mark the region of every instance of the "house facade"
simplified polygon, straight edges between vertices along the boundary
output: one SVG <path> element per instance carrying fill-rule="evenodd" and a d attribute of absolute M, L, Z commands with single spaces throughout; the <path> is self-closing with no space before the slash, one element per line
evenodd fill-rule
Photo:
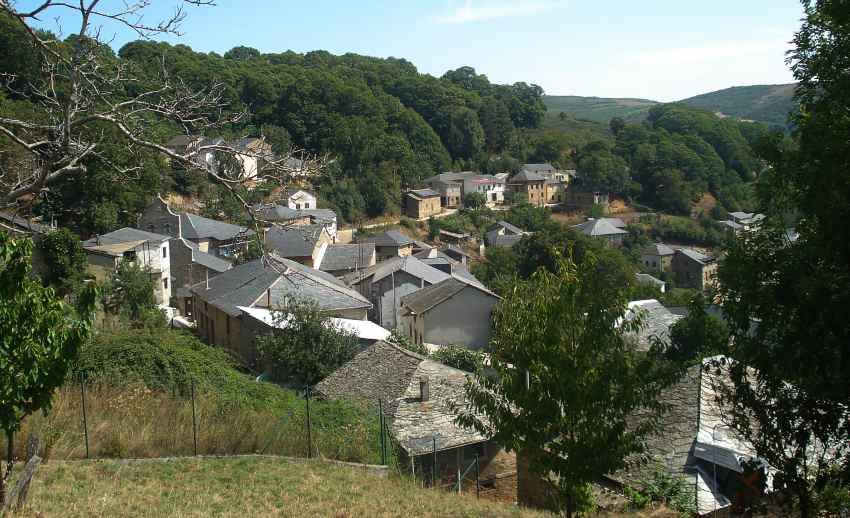
<path fill-rule="evenodd" d="M 671 262 L 671 266 L 676 282 L 676 286 L 691 288 L 701 290 L 706 290 L 714 285 L 718 264 L 716 258 L 707 255 L 695 250 L 684 248 L 675 251 Z"/>
<path fill-rule="evenodd" d="M 431 189 L 417 189 L 405 193 L 403 211 L 406 216 L 415 219 L 425 219 L 438 214 L 441 212 L 441 197 L 440 193 Z"/>
<path fill-rule="evenodd" d="M 670 247 L 662 243 L 654 243 L 641 250 L 640 262 L 643 267 L 650 270 L 660 272 L 670 271 L 671 269 L 674 250 Z"/>
<path fill-rule="evenodd" d="M 286 206 L 292 210 L 311 209 L 317 209 L 317 199 L 315 195 L 305 190 L 299 189 L 288 189 L 286 192 Z"/>
<path fill-rule="evenodd" d="M 172 296 L 170 305 L 178 309 L 180 313 L 190 319 L 194 318 L 193 296 L 190 290 L 191 286 L 204 281 L 230 269 L 233 265 L 226 260 L 201 251 L 196 244 L 184 238 L 170 238 L 169 243 L 170 264 L 172 283 Z"/>
<path fill-rule="evenodd" d="M 373 236 L 369 236 L 358 240 L 358 242 L 374 244 L 378 262 L 395 257 L 405 257 L 413 254 L 414 241 L 407 236 L 396 230 L 391 230 Z"/>
<path fill-rule="evenodd" d="M 333 239 L 325 227 L 317 224 L 303 226 L 285 227 L 274 225 L 265 232 L 264 243 L 267 248 L 276 252 L 281 257 L 293 260 L 312 268 L 318 268 L 329 245 L 333 243 Z"/>
<path fill-rule="evenodd" d="M 352 244 L 335 244 L 329 245 L 326 249 L 321 262 L 317 268 L 336 277 L 342 277 L 349 274 L 366 269 L 376 264 L 376 255 L 375 248 L 373 243 L 356 243 Z"/>
<path fill-rule="evenodd" d="M 524 196 L 531 205 L 541 206 L 546 204 L 546 197 L 545 186 L 546 178 L 537 173 L 523 170 L 512 177 L 508 180 L 507 188 L 516 195 Z"/>

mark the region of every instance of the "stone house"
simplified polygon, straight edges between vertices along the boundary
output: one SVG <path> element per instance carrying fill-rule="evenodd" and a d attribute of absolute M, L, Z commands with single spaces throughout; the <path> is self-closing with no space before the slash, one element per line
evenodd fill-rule
<path fill-rule="evenodd" d="M 334 317 L 361 320 L 365 319 L 371 306 L 368 300 L 356 291 L 348 288 L 333 276 L 271 253 L 265 257 L 239 265 L 214 277 L 194 285 L 191 289 L 198 332 L 208 343 L 226 348 L 241 358 L 249 365 L 256 366 L 257 357 L 252 334 L 242 330 L 243 320 L 243 308 L 283 309 L 293 300 L 312 301 L 323 313 Z"/>
<path fill-rule="evenodd" d="M 640 264 L 647 269 L 654 271 L 661 272 L 670 271 L 674 252 L 672 248 L 662 243 L 654 243 L 641 250 Z"/>
<path fill-rule="evenodd" d="M 425 183 L 439 193 L 444 207 L 457 207 L 462 206 L 464 197 L 471 193 L 479 193 L 484 196 L 485 202 L 489 207 L 504 203 L 504 195 L 506 188 L 504 178 L 497 175 L 486 175 L 471 171 L 445 172 L 426 179 Z"/>
<path fill-rule="evenodd" d="M 485 234 L 484 241 L 486 246 L 512 246 L 524 237 L 528 233 L 516 226 L 505 221 L 501 220 L 490 226 L 488 230 Z"/>
<path fill-rule="evenodd" d="M 87 262 L 87 272 L 99 281 L 108 279 L 122 261 L 129 261 L 148 271 L 153 281 L 156 303 L 160 305 L 169 305 L 172 293 L 169 242 L 171 237 L 126 227 L 109 233 L 96 236 L 82 242 L 82 246 L 86 254 Z"/>
<path fill-rule="evenodd" d="M 181 135 L 173 136 L 165 145 L 166 148 L 173 152 L 184 156 L 188 156 L 197 167 L 204 170 L 215 170 L 217 166 L 212 149 L 200 149 L 210 146 L 220 146 L 225 144 L 224 140 L 220 138 L 210 138 L 199 135 Z M 171 160 L 171 165 L 174 170 L 184 170 L 185 166 L 182 162 Z"/>
<path fill-rule="evenodd" d="M 257 218 L 267 225 L 278 223 L 288 227 L 310 225 L 321 225 L 325 227 L 335 243 L 338 238 L 337 214 L 333 211 L 328 209 L 295 209 L 282 205 L 256 205 L 254 208 Z"/>
<path fill-rule="evenodd" d="M 481 285 L 462 281 L 456 277 L 452 277 L 402 297 L 401 304 L 404 322 L 401 327 L 402 331 L 410 337 L 413 342 L 420 345 L 427 344 L 444 345 L 455 344 L 474 349 L 482 349 L 488 345 L 491 334 L 491 314 L 501 298 Z"/>
<path fill-rule="evenodd" d="M 450 208 L 456 208 L 461 206 L 462 202 L 462 184 L 444 180 L 435 180 L 430 182 L 431 188 L 440 194 L 441 204 L 443 207 Z"/>
<path fill-rule="evenodd" d="M 268 250 L 273 250 L 281 257 L 293 260 L 312 268 L 318 268 L 328 247 L 334 241 L 323 225 L 312 224 L 303 226 L 285 227 L 274 225 L 265 232 L 264 243 Z"/>
<path fill-rule="evenodd" d="M 704 254 L 695 250 L 687 248 L 683 248 L 675 251 L 671 263 L 672 270 L 677 286 L 691 288 L 701 290 L 706 290 L 715 284 L 715 280 L 718 264 L 716 258 Z"/>
<path fill-rule="evenodd" d="M 445 365 L 386 342 L 377 342 L 356 355 L 353 359 L 316 385 L 314 393 L 323 398 L 352 400 L 376 407 L 379 400 L 392 437 L 402 464 L 407 466 L 414 478 L 432 486 L 455 484 L 460 480 L 461 492 L 475 491 L 475 477 L 472 468 L 478 458 L 480 484 L 484 489 L 481 495 L 494 494 L 509 501 L 514 501 L 516 468 L 514 455 L 506 452 L 493 442 L 473 429 L 461 427 L 455 423 L 456 407 L 465 408 L 466 398 L 464 386 L 471 374 Z"/>
<path fill-rule="evenodd" d="M 328 246 L 320 263 L 318 269 L 337 277 L 341 277 L 370 267 L 376 265 L 376 255 L 375 248 L 373 243 L 358 243 L 354 244 L 333 244 Z"/>
<path fill-rule="evenodd" d="M 407 192 L 404 196 L 404 200 L 403 213 L 407 216 L 414 219 L 426 219 L 441 212 L 441 197 L 439 193 L 431 189 L 419 189 Z"/>
<path fill-rule="evenodd" d="M 240 177 L 243 179 L 254 179 L 265 167 L 269 160 L 273 159 L 273 155 L 271 145 L 265 141 L 264 137 L 245 137 L 228 143 L 228 145 L 237 151 L 235 158 L 240 165 Z"/>
<path fill-rule="evenodd" d="M 157 197 L 143 212 L 140 217 L 138 226 L 144 230 L 178 238 L 184 238 L 196 245 L 200 251 L 216 256 L 230 259 L 236 256 L 247 247 L 247 243 L 256 233 L 246 227 L 235 225 L 185 212 L 177 213 L 171 210 L 163 198 Z"/>
<path fill-rule="evenodd" d="M 563 204 L 565 209 L 570 210 L 588 210 L 594 206 L 598 206 L 602 207 L 604 213 L 608 213 L 610 200 L 608 194 L 596 191 L 583 191 L 574 189 L 570 189 L 566 191 L 565 200 Z"/>
<path fill-rule="evenodd" d="M 178 309 L 181 314 L 191 319 L 194 317 L 193 304 L 193 296 L 190 290 L 191 286 L 204 281 L 230 269 L 233 265 L 226 260 L 201 251 L 196 244 L 184 238 L 170 238 L 169 243 L 169 250 L 172 280 L 172 296 L 170 305 Z"/>
<path fill-rule="evenodd" d="M 509 179 L 507 189 L 516 194 L 525 196 L 529 204 L 539 206 L 546 205 L 545 183 L 547 178 L 537 173 L 523 170 L 518 173 Z"/>
<path fill-rule="evenodd" d="M 55 225 L 47 225 L 41 224 L 11 213 L 0 211 L 0 232 L 10 231 L 17 237 L 22 235 L 31 237 L 34 243 L 37 245 L 44 236 L 56 229 Z M 32 261 L 33 273 L 43 278 L 49 274 L 47 263 L 42 250 L 40 246 L 34 246 L 32 250 Z"/>
<path fill-rule="evenodd" d="M 411 255 L 413 251 L 414 240 L 396 230 L 390 230 L 379 234 L 358 239 L 358 242 L 365 243 L 373 243 L 376 249 L 377 259 L 379 262 L 394 257 L 403 257 Z"/>
<path fill-rule="evenodd" d="M 610 245 L 617 246 L 621 245 L 624 237 L 628 235 L 628 231 L 616 227 L 606 218 L 601 218 L 597 219 L 590 219 L 585 222 L 572 227 L 583 234 L 603 241 Z"/>

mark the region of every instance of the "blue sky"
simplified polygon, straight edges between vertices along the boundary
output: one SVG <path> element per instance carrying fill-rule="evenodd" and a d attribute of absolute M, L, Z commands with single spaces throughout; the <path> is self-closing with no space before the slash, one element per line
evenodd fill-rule
<path fill-rule="evenodd" d="M 381 57 L 403 57 L 414 63 L 421 72 L 440 75 L 447 70 L 468 64 L 498 83 L 524 81 L 541 85 L 548 94 L 648 98 L 667 102 L 735 85 L 786 83 L 794 80 L 783 60 L 794 32 L 799 27 L 802 10 L 798 0 L 301 0 L 216 0 L 216 7 L 190 7 L 182 29 L 184 36 L 165 40 L 187 44 L 197 51 L 222 53 L 238 44 L 254 47 L 264 52 L 327 50 L 335 54 L 350 52 Z M 152 22 L 170 13 L 180 0 L 155 0 L 145 17 Z M 115 26 L 104 23 L 103 34 L 115 37 L 113 44 L 116 48 L 135 37 Z M 56 30 L 53 16 L 42 21 L 46 27 Z M 70 19 L 61 20 L 68 33 L 74 24 Z M 22 7 L 35 2 L 23 0 Z M 119 0 L 103 0 L 116 5 Z"/>

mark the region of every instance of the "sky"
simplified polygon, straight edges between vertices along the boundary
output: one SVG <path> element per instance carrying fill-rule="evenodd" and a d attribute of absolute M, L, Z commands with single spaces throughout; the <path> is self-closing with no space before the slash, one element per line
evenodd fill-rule
<path fill-rule="evenodd" d="M 215 7 L 188 6 L 181 37 L 159 38 L 187 45 L 197 51 L 222 53 L 241 44 L 266 52 L 326 50 L 335 54 L 354 53 L 382 57 L 400 57 L 411 61 L 419 71 L 437 76 L 461 66 L 471 66 L 495 83 L 527 82 L 541 85 L 547 94 L 642 98 L 668 102 L 732 86 L 787 83 L 794 80 L 784 61 L 793 33 L 799 28 L 802 9 L 798 0 L 215 0 Z M 169 15 L 181 0 L 155 0 L 145 13 L 145 21 L 153 22 Z M 111 38 L 116 49 L 137 36 L 113 24 L 102 22 L 102 34 Z M 59 22 L 67 34 L 76 22 L 57 11 L 42 18 L 42 26 L 55 31 Z M 36 3 L 32 0 L 19 0 L 20 9 Z M 122 5 L 121 0 L 103 0 L 104 4 Z"/>

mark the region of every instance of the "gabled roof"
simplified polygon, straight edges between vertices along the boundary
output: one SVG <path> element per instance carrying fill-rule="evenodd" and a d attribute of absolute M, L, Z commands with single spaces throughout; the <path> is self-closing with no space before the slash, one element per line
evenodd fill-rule
<path fill-rule="evenodd" d="M 519 183 L 534 182 L 538 181 L 542 182 L 545 181 L 545 177 L 535 172 L 528 171 L 526 170 L 522 170 L 511 178 L 510 181 L 512 183 Z"/>
<path fill-rule="evenodd" d="M 651 275 L 643 273 L 635 273 L 636 279 L 639 283 L 647 284 L 658 287 L 663 289 L 666 285 L 665 282 Z"/>
<path fill-rule="evenodd" d="M 418 290 L 401 298 L 402 305 L 415 314 L 422 314 L 426 312 L 445 301 L 455 296 L 466 289 L 476 290 L 498 300 L 499 297 L 479 284 L 465 282 L 455 277 L 451 277 L 436 284 Z"/>
<path fill-rule="evenodd" d="M 49 226 L 33 222 L 29 220 L 16 215 L 0 211 L 0 222 L 4 222 L 5 224 L 10 225 L 18 229 L 38 234 L 45 234 L 55 229 Z"/>
<path fill-rule="evenodd" d="M 253 230 L 248 229 L 247 227 L 239 226 L 189 213 L 179 213 L 181 224 L 181 229 L 182 237 L 190 239 L 207 239 L 211 238 L 220 241 L 225 241 L 233 239 L 241 234 L 247 236 L 256 234 Z"/>
<path fill-rule="evenodd" d="M 614 226 L 604 218 L 592 219 L 580 224 L 573 226 L 578 230 L 584 234 L 592 237 L 612 235 L 621 235 L 628 234 L 628 232 Z"/>
<path fill-rule="evenodd" d="M 421 251 L 414 254 L 414 257 L 423 261 L 430 260 L 440 259 L 448 262 L 452 264 L 458 264 L 457 260 L 447 255 L 442 251 L 436 248 L 430 248 Z"/>
<path fill-rule="evenodd" d="M 193 286 L 192 291 L 201 299 L 215 306 L 232 316 L 238 316 L 242 313 L 237 306 L 283 307 L 292 299 L 308 300 L 316 303 L 321 310 L 330 312 L 340 310 L 368 308 L 372 306 L 365 297 L 347 287 L 331 275 L 308 267 L 273 254 L 265 257 L 240 265 L 209 279 L 209 289 L 204 281 Z"/>
<path fill-rule="evenodd" d="M 523 164 L 521 168 L 523 171 L 527 171 L 535 173 L 549 173 L 557 171 L 555 167 L 548 163 L 530 163 L 526 164 Z"/>
<path fill-rule="evenodd" d="M 486 233 L 485 237 L 486 245 L 492 247 L 512 247 L 521 241 L 526 236 L 517 234 L 501 235 L 494 231 Z"/>
<path fill-rule="evenodd" d="M 669 343 L 669 332 L 672 325 L 682 317 L 672 312 L 655 299 L 628 302 L 628 310 L 624 317 L 627 321 L 638 317 L 642 319 L 643 327 L 639 332 L 631 334 L 637 341 L 639 350 L 649 350 L 655 338 Z"/>
<path fill-rule="evenodd" d="M 283 228 L 285 227 L 273 226 L 266 231 L 264 242 L 266 246 L 278 253 L 282 257 L 303 257 L 312 256 L 322 234 L 328 232 L 323 225 L 312 224 Z"/>
<path fill-rule="evenodd" d="M 406 195 L 419 200 L 430 198 L 439 197 L 440 195 L 439 193 L 431 189 L 418 189 L 416 190 L 410 190 Z"/>
<path fill-rule="evenodd" d="M 479 172 L 469 171 L 462 172 L 444 172 L 431 177 L 425 180 L 425 183 L 432 184 L 435 182 L 441 182 L 446 183 L 462 181 L 473 177 L 479 175 Z"/>
<path fill-rule="evenodd" d="M 487 439 L 474 430 L 457 425 L 455 406 L 462 407 L 466 401 L 465 385 L 470 374 L 434 361 L 386 342 L 379 341 L 366 348 L 315 387 L 316 392 L 324 397 L 352 399 L 373 405 L 381 398 L 385 412 L 389 417 L 390 432 L 409 455 L 419 455 L 433 451 L 435 442 L 438 451 L 482 442 Z M 424 402 L 420 397 L 420 383 L 426 379 L 429 387 L 429 398 Z"/>
<path fill-rule="evenodd" d="M 203 266 L 211 270 L 218 272 L 223 272 L 230 269 L 233 265 L 228 261 L 220 258 L 206 252 L 201 251 L 197 244 L 184 238 L 173 238 L 169 240 L 170 247 L 172 243 L 178 242 L 183 244 L 191 249 L 191 258 L 192 262 Z"/>
<path fill-rule="evenodd" d="M 702 264 L 707 264 L 713 262 L 715 259 L 696 250 L 687 248 L 676 249 L 675 253 L 686 257 L 689 259 Z"/>
<path fill-rule="evenodd" d="M 377 246 L 404 246 L 412 244 L 413 240 L 407 236 L 396 230 L 391 230 L 372 236 L 370 236 L 357 240 L 361 242 L 368 242 L 373 243 Z"/>
<path fill-rule="evenodd" d="M 362 340 L 386 340 L 392 333 L 377 324 L 367 320 L 361 320 L 332 317 L 328 319 L 328 324 L 340 330 L 350 332 Z M 287 327 L 286 321 L 280 319 L 276 319 L 275 311 L 264 308 L 248 307 L 240 306 L 239 309 L 244 313 L 270 327 L 282 329 Z"/>
<path fill-rule="evenodd" d="M 375 248 L 373 243 L 363 243 L 361 244 L 333 244 L 328 246 L 322 259 L 319 269 L 323 271 L 339 271 L 350 270 L 352 271 L 368 267 L 375 253 Z"/>
<path fill-rule="evenodd" d="M 666 244 L 662 243 L 653 243 L 642 250 L 641 253 L 645 255 L 649 255 L 666 256 L 674 254 L 674 250 Z"/>
<path fill-rule="evenodd" d="M 524 234 L 525 232 L 520 228 L 510 223 L 503 220 L 499 220 L 491 226 L 491 230 L 495 230 L 499 228 L 503 229 L 507 232 L 513 234 Z"/>
<path fill-rule="evenodd" d="M 160 243 L 170 240 L 172 236 L 167 236 L 129 227 L 125 227 L 117 230 L 90 238 L 82 243 L 84 247 L 92 247 L 106 245 L 111 245 L 134 242 L 138 244 L 145 242 Z"/>
<path fill-rule="evenodd" d="M 317 198 L 315 194 L 305 189 L 291 187 L 286 189 L 285 194 L 287 198 L 291 197 L 299 193 L 303 193 L 313 198 Z"/>

